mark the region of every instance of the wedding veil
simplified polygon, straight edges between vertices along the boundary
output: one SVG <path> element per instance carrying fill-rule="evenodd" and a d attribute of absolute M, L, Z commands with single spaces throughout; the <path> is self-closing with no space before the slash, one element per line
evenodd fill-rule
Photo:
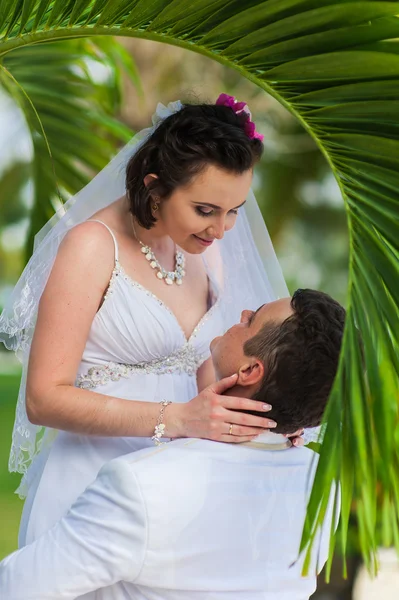
<path fill-rule="evenodd" d="M 22 364 L 22 375 L 17 405 L 9 464 L 9 470 L 25 474 L 32 460 L 39 450 L 43 439 L 42 428 L 29 422 L 25 407 L 26 378 L 30 348 L 36 320 L 39 302 L 50 273 L 62 239 L 71 228 L 89 219 L 94 213 L 110 204 L 125 193 L 125 168 L 129 159 L 152 133 L 161 120 L 182 108 L 182 104 L 178 101 L 166 106 L 159 104 L 153 119 L 153 126 L 138 133 L 90 183 L 61 207 L 36 236 L 33 255 L 23 272 L 0 317 L 0 339 L 8 349 L 15 351 Z M 222 295 L 224 324 L 226 328 L 238 321 L 241 312 L 244 308 L 253 309 L 266 302 L 289 295 L 277 258 L 254 195 L 251 190 L 244 208 L 240 210 L 235 227 L 219 243 L 223 268 L 223 291 Z"/>

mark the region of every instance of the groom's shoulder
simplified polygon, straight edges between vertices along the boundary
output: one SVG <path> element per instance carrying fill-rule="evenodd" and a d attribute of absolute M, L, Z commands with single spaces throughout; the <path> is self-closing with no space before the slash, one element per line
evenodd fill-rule
<path fill-rule="evenodd" d="M 191 490 L 201 485 L 206 475 L 210 457 L 210 453 L 206 451 L 191 452 L 187 451 L 190 445 L 206 446 L 208 442 L 201 440 L 189 440 L 177 440 L 157 448 L 152 447 L 130 453 L 116 458 L 105 464 L 99 472 L 97 482 L 100 489 L 106 488 L 113 489 L 115 493 L 130 497 L 139 494 L 148 500 L 148 494 L 152 499 L 154 483 L 163 490 L 164 495 L 173 494 L 182 481 L 191 478 L 194 472 L 195 477 L 192 483 Z"/>
<path fill-rule="evenodd" d="M 161 463 L 172 465 L 176 460 L 180 462 L 190 462 L 198 460 L 197 451 L 195 454 L 187 451 L 193 447 L 201 453 L 201 458 L 205 458 L 208 453 L 207 450 L 212 450 L 213 443 L 205 440 L 189 438 L 191 439 L 180 439 L 169 442 L 157 447 L 150 447 L 124 455 L 116 459 L 125 462 L 134 470 L 148 469 L 150 465 L 158 465 Z"/>
<path fill-rule="evenodd" d="M 283 481 L 291 480 L 293 474 L 298 488 L 307 487 L 307 482 L 313 479 L 317 463 L 317 454 L 306 448 L 293 448 L 283 452 L 267 452 L 260 455 L 258 450 L 253 450 L 250 456 L 248 452 L 244 458 L 237 459 L 237 448 L 226 448 L 226 444 L 196 439 L 180 439 L 156 448 L 152 447 L 130 453 L 114 459 L 105 465 L 100 472 L 100 487 L 114 488 L 125 497 L 141 497 L 147 505 L 156 510 L 159 503 L 168 498 L 177 497 L 187 500 L 187 496 L 201 496 L 202 491 L 209 486 L 210 480 L 214 486 L 221 485 L 221 481 L 231 482 L 234 478 L 243 481 L 243 485 L 248 483 L 247 468 L 251 464 L 253 475 L 253 468 L 259 467 L 264 475 L 265 469 L 270 468 L 270 476 L 275 477 L 277 467 Z M 157 493 L 162 488 L 162 494 Z"/>
<path fill-rule="evenodd" d="M 157 448 L 152 447 L 126 454 L 113 459 L 103 465 L 98 474 L 97 481 L 100 486 L 112 487 L 114 489 L 118 489 L 124 493 L 132 484 L 134 479 L 138 485 L 154 477 L 157 479 L 168 478 L 175 469 L 184 470 L 182 463 L 186 465 L 191 464 L 190 458 L 192 455 L 185 452 L 180 441 L 170 443 Z M 188 445 L 186 440 L 184 445 Z M 200 440 L 191 440 L 194 442 Z"/>
<path fill-rule="evenodd" d="M 157 478 L 164 477 L 173 479 L 173 474 L 180 476 L 184 472 L 200 474 L 210 463 L 221 465 L 226 461 L 235 463 L 237 449 L 233 446 L 230 450 L 227 444 L 222 444 L 208 440 L 189 438 L 191 439 L 179 439 L 158 447 L 150 447 L 121 456 L 112 461 L 114 468 L 126 471 L 130 470 L 132 474 L 145 475 L 145 479 L 151 478 L 152 474 Z M 261 458 L 264 466 L 293 468 L 301 468 L 308 473 L 309 468 L 317 466 L 317 455 L 307 447 L 293 448 L 285 452 L 269 452 Z M 255 450 L 251 457 L 258 458 L 258 451 Z"/>
<path fill-rule="evenodd" d="M 212 443 L 206 440 L 192 439 L 179 439 L 163 445 L 159 447 L 151 447 L 120 456 L 108 463 L 110 469 L 125 474 L 129 472 L 134 476 L 145 475 L 146 480 L 153 472 L 157 478 L 171 476 L 173 472 L 182 472 L 182 470 L 190 470 L 206 463 L 208 459 L 212 458 Z M 187 451 L 194 447 L 198 451 L 194 452 Z"/>

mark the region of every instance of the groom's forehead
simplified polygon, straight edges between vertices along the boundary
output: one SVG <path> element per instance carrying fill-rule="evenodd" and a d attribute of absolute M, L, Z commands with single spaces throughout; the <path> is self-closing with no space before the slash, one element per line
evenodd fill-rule
<path fill-rule="evenodd" d="M 289 317 L 293 312 L 291 304 L 291 297 L 286 297 L 261 305 L 257 310 L 254 318 L 257 317 L 257 319 L 266 320 L 272 319 L 275 320 L 282 321 Z"/>

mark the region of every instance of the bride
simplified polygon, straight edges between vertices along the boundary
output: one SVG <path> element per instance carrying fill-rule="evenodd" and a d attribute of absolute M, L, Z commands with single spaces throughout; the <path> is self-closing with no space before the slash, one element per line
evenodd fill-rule
<path fill-rule="evenodd" d="M 238 443 L 250 440 L 275 424 L 267 418 L 268 405 L 264 406 L 265 418 L 242 414 L 239 410 L 258 409 L 258 403 L 234 396 L 234 376 L 216 383 L 209 355 L 209 341 L 235 322 L 242 309 L 254 307 L 288 293 L 263 222 L 250 189 L 253 169 L 264 148 L 246 105 L 222 93 L 216 104 L 158 106 L 153 127 L 141 133 L 83 190 L 55 215 L 38 235 L 34 253 L 0 319 L 0 335 L 6 345 L 20 353 L 23 371 L 9 468 L 25 473 L 19 492 L 26 497 L 20 532 L 20 546 L 31 542 L 53 525 L 67 510 L 107 460 L 161 441 L 161 437 L 199 437 Z M 254 237 L 262 244 L 258 252 Z"/>

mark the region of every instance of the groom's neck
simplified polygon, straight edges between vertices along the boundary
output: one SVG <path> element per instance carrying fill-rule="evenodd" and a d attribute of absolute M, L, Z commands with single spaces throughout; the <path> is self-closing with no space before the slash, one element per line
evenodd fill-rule
<path fill-rule="evenodd" d="M 236 385 L 224 391 L 223 395 L 230 396 L 249 398 L 249 399 L 253 398 L 256 392 L 257 391 L 255 386 L 246 386 Z"/>

